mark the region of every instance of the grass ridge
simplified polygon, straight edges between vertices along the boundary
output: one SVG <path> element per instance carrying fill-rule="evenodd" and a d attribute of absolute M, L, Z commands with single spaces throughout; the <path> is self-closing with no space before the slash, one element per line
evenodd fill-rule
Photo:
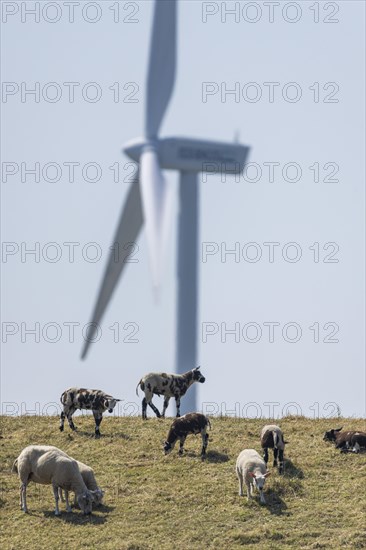
<path fill-rule="evenodd" d="M 254 448 L 260 452 L 259 434 L 262 426 L 274 420 L 213 417 L 207 460 L 200 462 L 201 437 L 188 436 L 185 446 L 185 455 L 179 459 L 176 448 L 167 458 L 162 454 L 162 444 L 172 420 L 152 418 L 145 422 L 135 417 L 106 417 L 101 426 L 102 436 L 98 441 L 93 436 L 93 420 L 89 415 L 76 418 L 78 431 L 72 434 L 67 427 L 60 434 L 57 416 L 2 417 L 1 421 L 0 452 L 0 509 L 2 520 L 2 548 L 8 550 L 54 548 L 96 548 L 100 546 L 105 550 L 123 550 L 170 549 L 178 545 L 186 549 L 277 549 L 366 548 L 365 511 L 365 476 L 366 454 L 342 454 L 330 444 L 322 441 L 324 431 L 342 424 L 345 429 L 365 430 L 365 420 L 352 418 L 316 419 L 290 416 L 274 422 L 281 426 L 289 443 L 286 448 L 285 476 L 280 476 L 271 467 L 272 453 L 269 464 L 273 474 L 266 483 L 267 506 L 239 497 L 235 468 L 236 455 L 244 448 Z M 93 467 L 98 483 L 106 492 L 104 505 L 89 518 L 82 516 L 79 509 L 67 514 L 61 503 L 62 517 L 56 518 L 53 513 L 54 502 L 51 487 L 31 484 L 28 491 L 28 516 L 19 510 L 19 481 L 11 471 L 13 462 L 23 448 L 30 444 L 52 444 Z"/>

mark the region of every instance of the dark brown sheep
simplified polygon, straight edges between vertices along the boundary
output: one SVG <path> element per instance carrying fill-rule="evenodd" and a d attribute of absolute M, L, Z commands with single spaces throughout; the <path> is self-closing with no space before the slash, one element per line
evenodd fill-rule
<path fill-rule="evenodd" d="M 201 458 L 205 458 L 209 435 L 207 433 L 207 428 L 211 426 L 209 419 L 204 415 L 200 413 L 189 413 L 174 420 L 169 431 L 167 438 L 164 444 L 164 451 L 166 455 L 172 451 L 178 439 L 180 442 L 179 455 L 183 455 L 184 442 L 188 434 L 201 434 L 202 440 Z"/>
<path fill-rule="evenodd" d="M 323 437 L 323 440 L 326 441 L 334 442 L 337 449 L 346 450 L 353 446 L 351 442 L 353 437 L 357 434 L 362 434 L 366 435 L 364 432 L 352 431 L 341 432 L 342 428 L 332 429 L 326 432 Z"/>

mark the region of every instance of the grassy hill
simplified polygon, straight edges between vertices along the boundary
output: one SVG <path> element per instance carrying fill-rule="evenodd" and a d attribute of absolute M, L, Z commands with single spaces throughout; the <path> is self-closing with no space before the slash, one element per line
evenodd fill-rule
<path fill-rule="evenodd" d="M 192 436 L 187 438 L 184 457 L 179 458 L 176 449 L 166 458 L 162 453 L 162 445 L 172 419 L 159 420 L 153 417 L 144 423 L 140 418 L 114 418 L 106 416 L 101 426 L 103 436 L 98 440 L 93 439 L 93 420 L 89 417 L 76 417 L 77 433 L 71 433 L 67 427 L 60 434 L 57 417 L 1 417 L 1 487 L 2 549 L 86 549 L 120 550 L 172 549 L 176 546 L 183 549 L 233 549 L 242 547 L 260 549 L 366 548 L 365 513 L 365 478 L 366 454 L 340 454 L 333 446 L 322 441 L 324 431 L 339 424 L 348 429 L 365 429 L 365 421 L 360 419 L 314 420 L 297 417 L 286 417 L 280 423 L 289 442 L 286 454 L 285 475 L 281 478 L 275 470 L 266 482 L 267 505 L 262 507 L 257 500 L 249 502 L 238 496 L 238 486 L 234 468 L 236 457 L 243 448 L 259 448 L 259 432 L 266 421 L 228 418 L 213 418 L 207 460 L 202 463 L 199 457 L 201 438 Z M 53 444 L 94 468 L 99 485 L 106 490 L 105 504 L 90 517 L 82 516 L 79 509 L 67 514 L 62 503 L 62 517 L 53 516 L 54 502 L 51 486 L 30 484 L 28 491 L 28 516 L 19 510 L 18 477 L 10 472 L 13 461 L 27 444 Z"/>

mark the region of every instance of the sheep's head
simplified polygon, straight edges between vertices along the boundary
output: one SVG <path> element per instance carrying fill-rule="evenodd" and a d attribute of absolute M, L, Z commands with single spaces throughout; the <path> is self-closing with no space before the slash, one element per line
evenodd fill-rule
<path fill-rule="evenodd" d="M 270 472 L 266 472 L 263 476 L 263 474 L 256 474 L 252 472 L 249 472 L 250 475 L 253 479 L 256 486 L 260 493 L 263 491 L 264 486 L 266 479 L 270 474 Z"/>
<path fill-rule="evenodd" d="M 77 501 L 80 508 L 85 515 L 88 515 L 92 513 L 92 507 L 93 497 L 90 491 L 87 491 L 77 496 Z"/>
<path fill-rule="evenodd" d="M 205 378 L 201 373 L 199 369 L 200 369 L 200 367 L 196 367 L 198 368 L 193 369 L 193 380 L 197 382 L 203 383 L 205 382 Z"/>
<path fill-rule="evenodd" d="M 117 402 L 121 401 L 120 399 L 116 399 L 112 397 L 109 397 L 105 399 L 104 404 L 105 408 L 109 410 L 107 411 L 110 413 L 112 413 L 117 403 Z"/>
<path fill-rule="evenodd" d="M 325 441 L 335 441 L 336 439 L 336 434 L 342 430 L 342 427 L 337 429 L 332 429 L 326 432 L 325 433 L 323 439 Z"/>
<path fill-rule="evenodd" d="M 168 455 L 172 450 L 172 445 L 168 442 L 166 441 L 164 444 L 164 451 L 165 455 Z"/>
<path fill-rule="evenodd" d="M 104 492 L 102 489 L 98 488 L 98 489 L 91 491 L 90 492 L 92 497 L 93 503 L 95 503 L 97 506 L 101 504 L 105 493 Z"/>
<path fill-rule="evenodd" d="M 173 424 L 170 429 L 168 433 L 166 441 L 163 444 L 163 448 L 165 455 L 168 455 L 174 448 L 178 438 L 177 437 L 174 426 L 175 422 L 173 422 Z"/>
<path fill-rule="evenodd" d="M 165 455 L 166 455 L 170 454 L 173 449 L 175 445 L 176 440 L 172 443 L 167 442 L 169 441 L 165 441 L 164 446 L 164 451 Z"/>

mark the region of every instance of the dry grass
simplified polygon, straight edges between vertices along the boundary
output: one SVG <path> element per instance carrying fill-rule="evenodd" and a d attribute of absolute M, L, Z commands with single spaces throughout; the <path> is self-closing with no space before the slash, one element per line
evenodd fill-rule
<path fill-rule="evenodd" d="M 333 446 L 322 441 L 322 432 L 340 422 L 346 429 L 366 429 L 362 419 L 314 420 L 297 417 L 284 418 L 280 423 L 290 443 L 287 448 L 285 474 L 282 478 L 274 470 L 266 485 L 267 506 L 260 505 L 257 500 L 249 502 L 239 496 L 234 466 L 237 455 L 244 448 L 259 448 L 259 431 L 266 421 L 214 417 L 207 461 L 199 460 L 200 438 L 191 436 L 187 439 L 185 456 L 179 459 L 176 448 L 167 458 L 162 453 L 162 443 L 171 421 L 152 418 L 147 423 L 138 418 L 106 418 L 102 424 L 102 437 L 98 441 L 91 436 L 93 429 L 92 417 L 78 417 L 76 421 L 79 431 L 71 434 L 67 426 L 61 435 L 56 417 L 2 417 L 1 456 L 1 481 L 2 549 L 44 549 L 49 548 L 121 550 L 171 549 L 176 546 L 189 550 L 206 548 L 230 550 L 244 546 L 249 549 L 315 549 L 366 548 L 365 515 L 365 454 L 340 454 Z M 105 505 L 88 518 L 75 509 L 68 515 L 61 504 L 62 515 L 59 519 L 53 513 L 54 502 L 51 487 L 30 484 L 28 492 L 29 515 L 19 511 L 18 479 L 10 471 L 14 459 L 27 444 L 53 444 L 93 467 L 99 484 L 106 490 Z"/>

